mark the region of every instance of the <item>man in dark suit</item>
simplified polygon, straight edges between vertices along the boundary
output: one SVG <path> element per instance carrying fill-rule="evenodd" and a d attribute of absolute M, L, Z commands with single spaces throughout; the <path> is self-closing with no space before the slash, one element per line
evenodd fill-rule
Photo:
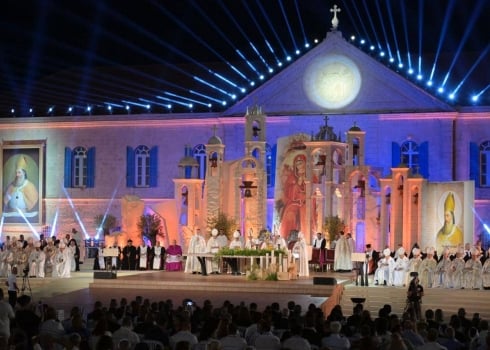
<path fill-rule="evenodd" d="M 320 249 L 324 249 L 326 246 L 326 241 L 323 237 L 321 232 L 318 232 L 316 237 L 313 243 L 313 248 Z"/>
<path fill-rule="evenodd" d="M 367 272 L 369 275 L 374 274 L 375 271 L 377 266 L 377 263 L 379 259 L 379 252 L 376 251 L 372 248 L 371 244 L 366 244 L 366 249 L 365 254 L 366 252 L 367 268 Z"/>

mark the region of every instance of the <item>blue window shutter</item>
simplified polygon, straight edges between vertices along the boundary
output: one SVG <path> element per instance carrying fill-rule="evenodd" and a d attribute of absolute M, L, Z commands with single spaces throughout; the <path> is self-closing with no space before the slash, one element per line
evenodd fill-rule
<path fill-rule="evenodd" d="M 87 188 L 94 188 L 95 186 L 95 147 L 90 147 L 87 153 L 87 182 L 86 184 Z"/>
<path fill-rule="evenodd" d="M 126 180 L 126 186 L 129 188 L 134 187 L 135 183 L 135 159 L 134 152 L 133 148 L 128 146 L 127 149 L 127 159 Z"/>
<path fill-rule="evenodd" d="M 400 165 L 401 161 L 401 151 L 400 147 L 396 142 L 392 142 L 392 167 L 397 167 Z"/>
<path fill-rule="evenodd" d="M 158 173 L 158 148 L 159 147 L 155 146 L 150 149 L 150 173 L 149 186 L 152 187 L 157 187 Z"/>
<path fill-rule="evenodd" d="M 65 152 L 64 173 L 64 187 L 67 188 L 71 188 L 72 186 L 72 151 L 69 147 L 65 147 Z"/>
<path fill-rule="evenodd" d="M 474 180 L 475 184 L 475 187 L 480 187 L 480 164 L 479 149 L 479 145 L 475 143 L 471 142 L 470 145 L 470 172 L 469 176 L 470 180 Z"/>
<path fill-rule="evenodd" d="M 429 146 L 427 141 L 422 143 L 419 146 L 419 172 L 425 179 L 429 178 L 429 159 L 428 152 L 429 154 L 428 146 Z"/>

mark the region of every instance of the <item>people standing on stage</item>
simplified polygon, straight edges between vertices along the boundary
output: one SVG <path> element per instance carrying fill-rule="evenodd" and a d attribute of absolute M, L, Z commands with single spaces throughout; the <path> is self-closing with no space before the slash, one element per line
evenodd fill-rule
<path fill-rule="evenodd" d="M 168 271 L 181 271 L 182 269 L 182 254 L 183 254 L 181 246 L 176 243 L 178 242 L 174 239 L 171 246 L 170 244 L 166 250 L 166 261 L 165 270 Z"/>
<path fill-rule="evenodd" d="M 405 249 L 403 247 L 399 247 L 396 252 L 395 262 L 393 269 L 393 286 L 406 286 L 407 280 L 408 279 L 407 275 L 409 260 L 405 253 Z"/>
<path fill-rule="evenodd" d="M 79 248 L 76 240 L 72 238 L 69 242 L 68 249 L 70 249 L 72 258 L 71 261 L 71 272 L 78 271 L 80 271 L 80 266 L 79 268 L 80 260 L 80 250 Z"/>
<path fill-rule="evenodd" d="M 241 236 L 239 231 L 234 231 L 233 235 L 233 239 L 230 243 L 229 248 L 232 249 L 243 249 L 243 243 L 241 239 Z M 239 270 L 239 262 L 238 258 L 229 258 L 228 257 L 227 262 L 231 268 L 232 272 L 232 275 L 241 275 L 240 271 Z"/>
<path fill-rule="evenodd" d="M 338 239 L 335 245 L 335 251 L 334 270 L 340 272 L 344 272 L 351 271 L 353 266 L 352 263 L 352 250 L 343 231 L 341 231 Z"/>
<path fill-rule="evenodd" d="M 383 250 L 383 257 L 378 262 L 378 267 L 375 273 L 375 285 L 393 285 L 393 272 L 395 264 L 393 257 L 391 257 L 391 251 L 388 247 Z"/>
<path fill-rule="evenodd" d="M 482 277 L 481 279 L 482 271 L 482 264 L 480 260 L 480 252 L 477 248 L 473 247 L 471 250 L 471 257 L 465 264 L 463 278 L 463 288 L 476 290 L 481 289 L 482 285 Z"/>
<path fill-rule="evenodd" d="M 105 270 L 106 268 L 106 263 L 104 253 L 105 244 L 102 240 L 99 244 L 95 253 L 93 270 Z"/>
<path fill-rule="evenodd" d="M 71 278 L 71 261 L 72 257 L 69 250 L 64 242 L 60 242 L 56 253 L 54 259 L 53 273 L 53 277 L 60 278 Z"/>
<path fill-rule="evenodd" d="M 441 259 L 438 263 L 435 271 L 433 288 L 443 287 L 444 288 L 448 288 L 448 273 L 451 263 L 450 254 L 448 248 L 444 248 L 441 255 Z"/>
<path fill-rule="evenodd" d="M 165 254 L 166 250 L 162 245 L 161 247 L 160 241 L 157 240 L 154 247 L 152 249 L 152 266 L 151 266 L 153 270 L 162 270 L 164 265 L 163 266 L 163 261 Z"/>
<path fill-rule="evenodd" d="M 297 257 L 298 265 L 298 276 L 305 277 L 309 276 L 309 268 L 307 247 L 305 238 L 303 233 L 299 231 L 298 235 L 298 239 L 294 245 L 292 251 L 294 256 Z"/>
<path fill-rule="evenodd" d="M 340 234 L 336 234 L 333 240 L 331 241 L 330 242 L 330 249 L 336 249 L 336 245 L 338 241 L 339 240 L 341 235 Z M 343 231 L 341 231 L 341 234 L 343 234 Z"/>
<path fill-rule="evenodd" d="M 51 275 L 52 275 L 53 271 L 54 263 L 54 258 L 56 251 L 56 249 L 54 245 L 54 241 L 51 239 L 47 239 L 47 244 L 43 251 L 45 254 L 45 270 L 46 274 Z"/>
<path fill-rule="evenodd" d="M 434 277 L 437 266 L 437 262 L 434 256 L 435 250 L 432 246 L 426 249 L 426 258 L 422 260 L 420 264 L 418 269 L 419 277 L 419 283 L 425 288 L 432 288 L 433 286 L 435 277 Z"/>
<path fill-rule="evenodd" d="M 447 275 L 448 279 L 448 288 L 461 289 L 463 286 L 463 276 L 465 264 L 464 259 L 464 251 L 462 247 L 458 247 L 457 249 L 455 258 L 451 262 Z"/>
<path fill-rule="evenodd" d="M 484 290 L 490 290 L 490 258 L 487 258 L 484 263 L 482 267 L 482 286 Z M 490 247 L 487 251 L 487 256 L 490 255 Z"/>
<path fill-rule="evenodd" d="M 206 253 L 214 254 L 218 253 L 220 247 L 219 246 L 219 242 L 217 238 L 218 236 L 218 231 L 215 227 L 211 231 L 211 236 L 208 240 L 206 246 Z M 214 258 L 206 258 L 206 262 L 207 272 L 211 274 L 218 274 L 220 273 L 219 264 Z"/>
<path fill-rule="evenodd" d="M 39 242 L 34 243 L 35 249 L 29 256 L 29 277 L 45 278 L 45 258 L 46 258 L 45 254 L 41 249 L 41 243 Z"/>
<path fill-rule="evenodd" d="M 122 258 L 122 269 L 125 270 L 135 270 L 136 268 L 136 264 L 137 250 L 135 246 L 133 246 L 133 242 L 130 238 L 127 242 L 127 245 L 123 248 L 122 253 L 123 257 Z"/>
<path fill-rule="evenodd" d="M 245 249 L 256 249 L 257 247 L 257 238 L 256 240 L 253 236 L 253 230 L 254 229 L 250 228 L 245 242 Z"/>
<path fill-rule="evenodd" d="M 413 257 L 409 258 L 408 276 L 410 276 L 410 273 L 415 272 L 418 274 L 420 265 L 422 261 L 422 257 L 420 248 L 414 247 L 412 250 L 412 256 Z"/>
<path fill-rule="evenodd" d="M 366 257 L 366 261 L 367 263 L 365 267 L 367 269 L 366 273 L 369 275 L 373 275 L 374 274 L 377 267 L 377 262 L 379 259 L 379 252 L 378 252 L 372 248 L 372 245 L 368 243 L 367 245 L 366 243 L 366 252 L 365 250 Z"/>
<path fill-rule="evenodd" d="M 121 253 L 121 249 L 117 244 L 117 242 L 118 241 L 114 240 L 112 248 L 113 250 L 117 251 L 117 255 L 110 258 L 110 266 L 112 270 L 118 270 L 120 267 L 120 258 L 122 251 Z"/>
<path fill-rule="evenodd" d="M 347 233 L 346 238 L 350 248 L 351 249 L 351 253 L 354 253 L 356 250 L 356 243 L 354 239 L 353 238 L 351 233 Z"/>
<path fill-rule="evenodd" d="M 191 273 L 193 274 L 202 273 L 202 267 L 201 262 L 205 263 L 205 257 L 200 257 L 190 254 L 200 254 L 206 252 L 206 242 L 204 238 L 201 233 L 200 229 L 197 229 L 194 234 L 191 238 L 189 242 L 188 253 L 189 254 L 186 259 L 185 269 L 185 273 Z"/>
<path fill-rule="evenodd" d="M 218 245 L 220 249 L 229 246 L 229 241 L 225 233 L 221 229 L 217 237 Z"/>
<path fill-rule="evenodd" d="M 139 270 L 147 270 L 148 268 L 148 264 L 149 248 L 146 244 L 145 240 L 143 238 L 142 241 L 141 245 L 137 248 L 138 264 Z"/>

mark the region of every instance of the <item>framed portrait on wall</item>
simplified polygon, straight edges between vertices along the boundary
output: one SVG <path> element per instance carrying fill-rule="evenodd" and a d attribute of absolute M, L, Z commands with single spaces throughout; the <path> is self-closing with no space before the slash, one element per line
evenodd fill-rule
<path fill-rule="evenodd" d="M 43 176 L 44 172 L 44 160 L 45 140 L 37 140 L 35 141 L 6 141 L 2 142 L 0 155 L 1 159 L 2 169 L 0 173 L 2 188 L 2 200 L 1 219 L 3 224 L 28 225 L 30 224 L 41 225 L 43 220 L 43 203 L 42 199 L 44 180 Z"/>

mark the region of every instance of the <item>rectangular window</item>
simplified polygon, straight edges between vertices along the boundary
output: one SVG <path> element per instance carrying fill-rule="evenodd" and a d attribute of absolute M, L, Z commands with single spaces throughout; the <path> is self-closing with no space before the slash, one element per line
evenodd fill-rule
<path fill-rule="evenodd" d="M 135 186 L 138 187 L 148 187 L 149 185 L 150 166 L 148 156 L 147 154 L 137 154 L 136 157 L 136 182 Z"/>
<path fill-rule="evenodd" d="M 86 187 L 87 172 L 86 157 L 82 155 L 75 155 L 74 160 L 74 177 L 73 186 L 76 187 Z"/>
<path fill-rule="evenodd" d="M 481 168 L 480 181 L 480 185 L 486 187 L 490 185 L 489 181 L 490 173 L 490 163 L 489 161 L 490 151 L 482 151 L 481 154 Z"/>

